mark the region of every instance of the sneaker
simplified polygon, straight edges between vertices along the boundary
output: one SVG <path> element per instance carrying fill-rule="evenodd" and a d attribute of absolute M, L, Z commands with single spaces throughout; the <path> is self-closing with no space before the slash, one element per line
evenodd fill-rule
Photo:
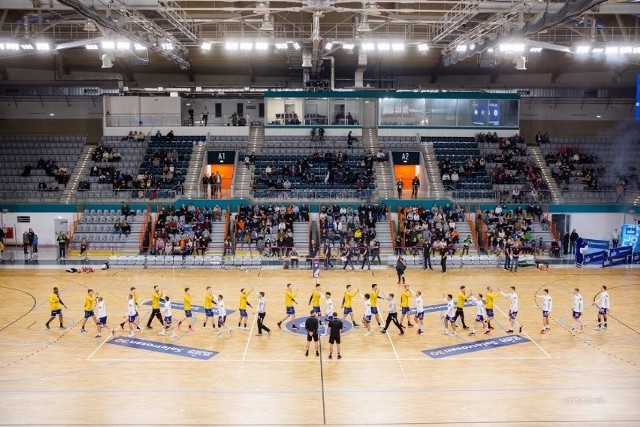
<path fill-rule="evenodd" d="M 415 325 L 411 323 L 407 323 L 409 324 L 406 326 L 411 327 L 413 327 Z"/>
<path fill-rule="evenodd" d="M 66 327 L 62 326 L 61 327 L 60 325 L 59 330 L 66 330 Z"/>
<path fill-rule="evenodd" d="M 79 331 L 82 333 L 87 333 L 87 330 L 83 328 Z"/>
<path fill-rule="evenodd" d="M 292 325 L 292 329 L 296 330 L 299 328 L 295 325 L 296 324 Z"/>
<path fill-rule="evenodd" d="M 337 356 L 338 359 L 341 359 L 342 357 L 339 353 Z"/>
<path fill-rule="evenodd" d="M 519 329 L 519 333 L 522 333 L 523 327 L 524 326 L 520 326 Z"/>
<path fill-rule="evenodd" d="M 569 331 L 573 332 L 577 332 L 576 328 L 571 328 L 571 330 Z"/>
<path fill-rule="evenodd" d="M 116 332 L 115 329 L 110 332 L 112 333 L 110 334 L 115 335 Z"/>
<path fill-rule="evenodd" d="M 492 326 L 488 326 L 488 330 L 489 329 L 491 330 L 495 328 Z"/>
<path fill-rule="evenodd" d="M 507 330 L 506 333 L 512 333 L 515 331 L 511 330 Z"/>
<path fill-rule="evenodd" d="M 458 336 L 458 334 L 454 331 L 453 331 L 449 333 L 451 334 L 449 335 L 454 336 Z"/>
<path fill-rule="evenodd" d="M 354 328 L 358 328 L 361 326 L 358 324 L 354 323 L 353 327 L 354 325 Z"/>
<path fill-rule="evenodd" d="M 386 334 L 386 330 L 385 329 L 381 329 L 380 332 L 384 334 L 385 332 Z"/>
<path fill-rule="evenodd" d="M 470 328 L 467 326 L 463 326 L 464 331 L 465 330 L 468 330 Z"/>
<path fill-rule="evenodd" d="M 316 356 L 319 357 L 319 353 L 320 352 L 316 351 Z"/>
<path fill-rule="evenodd" d="M 99 334 L 94 337 L 96 338 L 101 338 L 101 335 Z"/>
<path fill-rule="evenodd" d="M 135 335 L 133 331 L 131 331 L 128 335 L 128 337 L 134 337 Z"/>
<path fill-rule="evenodd" d="M 277 325 L 280 330 L 281 328 L 281 322 L 278 322 Z"/>
<path fill-rule="evenodd" d="M 469 336 L 474 336 L 477 334 L 475 332 L 471 332 L 470 334 L 469 332 Z"/>
<path fill-rule="evenodd" d="M 332 354 L 329 354 L 328 358 L 331 359 L 333 358 Z"/>
<path fill-rule="evenodd" d="M 143 330 L 144 329 L 138 326 L 136 328 L 137 331 L 142 332 Z"/>
<path fill-rule="evenodd" d="M 146 328 L 148 329 L 152 329 L 154 328 L 150 325 L 147 325 Z"/>
<path fill-rule="evenodd" d="M 539 332 L 542 334 L 544 334 L 546 329 L 543 329 Z"/>
<path fill-rule="evenodd" d="M 305 356 L 308 356 L 308 352 L 309 354 L 308 349 L 305 353 Z"/>
<path fill-rule="evenodd" d="M 483 333 L 486 334 L 490 334 L 490 330 L 487 330 Z"/>
<path fill-rule="evenodd" d="M 50 330 L 50 328 L 49 324 L 45 324 L 46 329 Z"/>
<path fill-rule="evenodd" d="M 399 334 L 400 335 L 404 335 L 405 333 L 402 329 Z"/>
<path fill-rule="evenodd" d="M 423 334 L 423 331 L 419 329 L 418 331 L 417 329 L 417 334 Z"/>
<path fill-rule="evenodd" d="M 367 336 L 371 336 L 371 332 L 368 332 L 364 335 Z"/>
<path fill-rule="evenodd" d="M 603 329 L 599 326 L 595 326 L 597 327 L 593 328 L 594 331 L 600 331 Z"/>

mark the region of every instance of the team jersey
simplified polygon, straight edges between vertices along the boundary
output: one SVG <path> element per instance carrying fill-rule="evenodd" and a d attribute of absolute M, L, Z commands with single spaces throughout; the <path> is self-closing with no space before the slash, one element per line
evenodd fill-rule
<path fill-rule="evenodd" d="M 160 304 L 161 294 L 160 292 L 153 291 L 155 292 L 152 292 L 152 309 L 158 309 L 160 308 Z"/>
<path fill-rule="evenodd" d="M 485 307 L 487 309 L 493 309 L 494 307 L 494 299 L 500 294 L 496 293 L 493 293 L 487 292 L 485 295 L 486 302 Z"/>
<path fill-rule="evenodd" d="M 609 295 L 607 291 L 602 291 L 600 294 L 600 308 L 609 309 L 610 307 L 610 302 Z"/>
<path fill-rule="evenodd" d="M 369 300 L 365 300 L 364 307 L 364 316 L 370 316 L 372 315 L 371 310 L 371 304 Z"/>
<path fill-rule="evenodd" d="M 446 316 L 451 318 L 455 316 L 456 306 L 456 304 L 454 300 L 453 299 L 447 301 L 447 307 Z"/>
<path fill-rule="evenodd" d="M 86 295 L 85 299 L 84 308 L 85 311 L 91 311 L 93 310 L 95 305 L 96 299 L 95 297 L 90 295 Z"/>
<path fill-rule="evenodd" d="M 262 298 L 259 298 L 257 310 L 258 313 L 265 313 L 266 311 L 266 300 L 264 297 L 260 297 Z"/>
<path fill-rule="evenodd" d="M 98 313 L 98 317 L 100 318 L 107 317 L 106 304 L 103 300 L 102 302 L 99 302 L 97 306 Z"/>
<path fill-rule="evenodd" d="M 406 290 L 401 293 L 400 306 L 402 308 L 409 307 L 409 301 L 411 294 L 412 293 L 408 290 Z"/>
<path fill-rule="evenodd" d="M 135 307 L 139 307 L 139 297 L 137 293 L 134 293 L 133 296 L 133 300 L 135 304 Z"/>
<path fill-rule="evenodd" d="M 171 317 L 172 315 L 172 306 L 170 301 L 165 301 L 163 305 L 164 312 L 164 316 L 167 317 Z"/>
<path fill-rule="evenodd" d="M 326 298 L 325 296 L 326 310 L 326 316 L 332 316 L 334 311 L 333 300 L 332 302 L 331 298 Z"/>
<path fill-rule="evenodd" d="M 240 295 L 239 305 L 239 309 L 242 310 L 246 310 L 247 306 L 247 299 L 249 295 L 249 293 L 242 292 Z"/>
<path fill-rule="evenodd" d="M 352 292 L 346 291 L 344 294 L 344 298 L 343 307 L 346 308 L 351 308 L 352 306 L 352 299 L 357 293 L 356 291 Z"/>
<path fill-rule="evenodd" d="M 315 290 L 312 293 L 310 300 L 311 304 L 313 307 L 317 307 L 320 306 L 320 300 L 321 294 L 319 291 Z"/>
<path fill-rule="evenodd" d="M 542 297 L 541 295 L 542 303 L 542 311 L 548 312 L 552 310 L 552 297 L 549 295 L 543 295 Z"/>
<path fill-rule="evenodd" d="M 285 293 L 285 306 L 287 307 L 291 307 L 293 306 L 293 302 L 298 293 L 288 289 Z"/>
<path fill-rule="evenodd" d="M 189 311 L 191 310 L 191 306 L 192 298 L 190 294 L 186 293 L 185 293 L 183 297 L 183 303 L 184 309 L 185 311 Z"/>
<path fill-rule="evenodd" d="M 379 292 L 376 290 L 372 290 L 370 293 L 370 300 L 371 306 L 372 308 L 376 307 L 377 309 L 377 304 L 378 296 Z"/>
<path fill-rule="evenodd" d="M 128 301 L 127 315 L 130 317 L 135 316 L 136 314 L 136 305 L 134 300 L 132 299 Z"/>
<path fill-rule="evenodd" d="M 223 300 L 218 300 L 217 303 L 218 312 L 218 316 L 222 317 L 226 316 L 226 313 L 225 304 Z"/>
<path fill-rule="evenodd" d="M 476 311 L 476 315 L 479 316 L 484 316 L 485 314 L 485 310 L 484 303 L 480 298 L 476 298 L 478 299 L 475 299 Z"/>
<path fill-rule="evenodd" d="M 574 294 L 573 311 L 575 312 L 579 312 L 580 314 L 583 310 L 583 299 L 581 295 L 579 294 L 575 295 Z"/>
<path fill-rule="evenodd" d="M 424 312 L 423 299 L 421 295 L 416 297 L 416 314 L 420 314 L 420 313 Z"/>
<path fill-rule="evenodd" d="M 213 303 L 213 296 L 208 292 L 205 293 L 204 308 L 207 309 L 212 309 Z"/>
<path fill-rule="evenodd" d="M 467 297 L 464 292 L 461 291 L 457 296 L 457 302 L 456 307 L 459 308 L 463 308 L 465 303 L 467 299 Z"/>
<path fill-rule="evenodd" d="M 510 311 L 513 312 L 518 312 L 519 310 L 519 305 L 518 296 L 515 292 L 507 293 L 501 292 L 502 295 L 509 298 L 510 300 Z"/>
<path fill-rule="evenodd" d="M 59 310 L 61 309 L 61 305 L 59 296 L 55 293 L 51 293 L 49 300 L 50 306 L 52 311 Z"/>

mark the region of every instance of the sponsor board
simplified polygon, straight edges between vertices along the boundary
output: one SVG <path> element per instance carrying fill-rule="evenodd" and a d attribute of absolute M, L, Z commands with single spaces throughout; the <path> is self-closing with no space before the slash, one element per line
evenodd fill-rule
<path fill-rule="evenodd" d="M 424 350 L 421 352 L 430 357 L 436 359 L 475 352 L 518 344 L 529 342 L 530 340 L 519 335 L 512 335 L 508 336 L 463 343 L 431 349 Z"/>

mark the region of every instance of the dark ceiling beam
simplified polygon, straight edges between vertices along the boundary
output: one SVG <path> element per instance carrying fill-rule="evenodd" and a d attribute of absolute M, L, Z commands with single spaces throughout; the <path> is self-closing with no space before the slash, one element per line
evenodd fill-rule
<path fill-rule="evenodd" d="M 570 67 L 572 63 L 572 59 L 570 55 L 565 55 L 561 62 L 551 71 L 551 83 L 556 83 L 559 77 Z"/>

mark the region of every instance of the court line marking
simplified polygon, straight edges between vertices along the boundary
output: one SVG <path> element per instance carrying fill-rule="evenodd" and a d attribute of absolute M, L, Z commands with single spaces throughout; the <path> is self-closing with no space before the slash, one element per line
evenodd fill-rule
<path fill-rule="evenodd" d="M 241 376 L 244 365 L 245 360 L 247 355 L 251 339 L 252 339 L 254 327 L 255 323 L 256 323 L 257 315 L 254 315 L 252 319 L 250 331 L 249 329 L 249 335 L 245 347 L 242 358 L 240 362 L 240 365 L 237 376 L 238 378 Z"/>
<path fill-rule="evenodd" d="M 521 333 L 524 335 L 540 349 L 547 357 L 548 358 L 552 358 L 552 356 L 537 343 L 528 333 L 524 332 Z M 504 316 L 508 318 L 508 317 L 501 308 L 496 305 L 493 306 Z"/>
<path fill-rule="evenodd" d="M 114 336 L 114 334 L 112 333 L 110 333 L 87 358 L 86 360 L 90 360 L 102 347 L 106 342 Z"/>

